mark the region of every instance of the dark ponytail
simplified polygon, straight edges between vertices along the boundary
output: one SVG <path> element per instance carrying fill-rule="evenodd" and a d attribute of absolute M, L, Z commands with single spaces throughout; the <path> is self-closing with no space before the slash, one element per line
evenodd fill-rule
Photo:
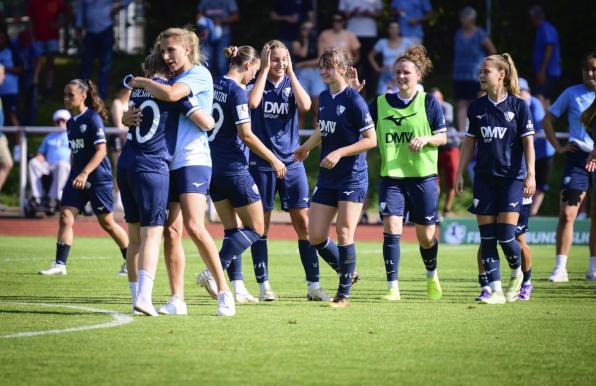
<path fill-rule="evenodd" d="M 107 110 L 104 103 L 100 97 L 95 84 L 91 80 L 87 79 L 74 79 L 67 84 L 77 86 L 86 96 L 85 101 L 84 99 L 85 106 L 94 110 L 99 114 L 102 120 L 106 121 L 108 116 Z"/>

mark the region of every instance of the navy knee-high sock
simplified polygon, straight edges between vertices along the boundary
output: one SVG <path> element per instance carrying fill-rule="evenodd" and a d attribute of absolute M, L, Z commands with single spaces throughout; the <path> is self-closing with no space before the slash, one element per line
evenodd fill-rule
<path fill-rule="evenodd" d="M 500 262 L 497 248 L 496 229 L 496 223 L 480 225 L 479 226 L 481 241 L 480 245 L 481 249 L 481 259 L 487 276 L 490 282 L 499 281 L 501 280 L 500 273 Z"/>
<path fill-rule="evenodd" d="M 61 242 L 57 242 L 56 255 L 55 261 L 56 263 L 66 265 L 69 253 L 71 246 Z"/>
<path fill-rule="evenodd" d="M 317 251 L 311 244 L 308 240 L 298 240 L 298 247 L 301 261 L 305 272 L 307 282 L 319 282 L 319 269 Z"/>
<path fill-rule="evenodd" d="M 243 280 L 242 263 L 242 256 L 241 254 L 232 259 L 226 270 L 230 281 L 237 280 Z M 239 228 L 234 228 L 230 229 L 224 229 L 224 239 L 223 244 L 225 244 L 227 243 L 230 236 L 239 230 Z M 222 244 L 222 250 L 223 246 Z"/>
<path fill-rule="evenodd" d="M 482 273 L 478 275 L 478 281 L 481 288 L 488 287 L 490 282 L 488 276 L 486 273 Z"/>
<path fill-rule="evenodd" d="M 383 251 L 383 255 L 386 271 L 387 281 L 398 281 L 400 258 L 400 239 L 401 235 L 395 234 L 384 233 Z"/>
<path fill-rule="evenodd" d="M 437 266 L 438 245 L 438 241 L 439 240 L 435 239 L 435 243 L 432 247 L 425 249 L 421 247 L 419 248 L 421 256 L 427 271 L 434 271 Z"/>
<path fill-rule="evenodd" d="M 227 269 L 232 260 L 236 259 L 250 246 L 262 236 L 250 228 L 243 228 L 241 229 L 236 229 L 230 230 L 228 238 L 225 239 L 219 253 L 220 260 L 224 269 Z"/>
<path fill-rule="evenodd" d="M 268 280 L 268 253 L 267 236 L 265 235 L 251 245 L 251 251 L 253 264 L 256 280 L 259 283 L 263 283 Z"/>
<path fill-rule="evenodd" d="M 511 269 L 518 269 L 521 265 L 521 248 L 518 241 L 515 237 L 515 225 L 511 224 L 497 223 L 496 227 L 497 231 L 497 239 L 505 256 Z"/>
<path fill-rule="evenodd" d="M 340 266 L 340 274 L 338 291 L 338 295 L 346 297 L 349 297 L 351 288 L 353 275 L 356 267 L 356 253 L 355 244 L 351 244 L 343 246 L 338 246 Z"/>
<path fill-rule="evenodd" d="M 318 252 L 321 257 L 326 261 L 328 265 L 338 273 L 340 272 L 340 268 L 339 253 L 337 245 L 330 239 L 326 239 L 328 240 L 320 244 L 314 245 L 313 246 Z"/>

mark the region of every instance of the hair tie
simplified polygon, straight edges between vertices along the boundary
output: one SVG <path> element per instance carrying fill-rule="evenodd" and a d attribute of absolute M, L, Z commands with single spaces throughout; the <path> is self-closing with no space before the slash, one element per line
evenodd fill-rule
<path fill-rule="evenodd" d="M 134 77 L 132 74 L 129 74 L 125 76 L 123 80 L 123 86 L 128 89 L 132 89 L 134 88 L 130 86 L 129 83 L 130 82 L 132 81 Z"/>
<path fill-rule="evenodd" d="M 235 45 L 232 49 L 232 55 L 230 56 L 235 57 L 236 57 L 238 53 L 238 47 L 236 46 Z"/>

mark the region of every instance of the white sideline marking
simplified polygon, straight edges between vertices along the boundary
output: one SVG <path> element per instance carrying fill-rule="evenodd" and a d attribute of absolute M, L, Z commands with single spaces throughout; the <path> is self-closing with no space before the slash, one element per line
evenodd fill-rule
<path fill-rule="evenodd" d="M 132 317 L 118 312 L 107 310 L 86 307 L 57 304 L 35 303 L 3 302 L 2 304 L 6 304 L 29 305 L 45 307 L 54 307 L 67 308 L 86 311 L 92 313 L 97 313 L 111 316 L 114 319 L 110 322 L 92 325 L 60 329 L 26 332 L 16 333 L 0 336 L 0 338 L 14 338 L 35 336 L 53 334 L 58 334 L 90 330 L 96 329 L 111 328 L 130 323 L 134 321 Z"/>

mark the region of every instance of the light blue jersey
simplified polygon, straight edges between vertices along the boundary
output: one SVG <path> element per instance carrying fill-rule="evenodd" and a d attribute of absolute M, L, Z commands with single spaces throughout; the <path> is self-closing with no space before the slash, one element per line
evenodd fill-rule
<path fill-rule="evenodd" d="M 581 113 L 589 107 L 595 98 L 595 91 L 590 89 L 583 84 L 580 84 L 570 87 L 565 90 L 549 108 L 549 112 L 558 118 L 567 113 L 569 132 L 570 133 L 569 142 L 575 142 L 582 151 L 587 152 L 591 152 L 593 148 L 594 143 L 591 137 L 587 132 L 580 120 Z"/>
<path fill-rule="evenodd" d="M 174 170 L 183 167 L 196 165 L 211 166 L 211 159 L 208 141 L 208 134 L 197 126 L 185 115 L 181 114 L 179 117 L 177 138 L 176 143 L 176 150 L 169 170 Z M 180 82 L 188 86 L 191 90 L 191 94 L 198 104 L 205 112 L 212 112 L 213 88 L 213 82 L 210 72 L 203 66 L 195 65 L 188 70 L 177 76 L 172 80 L 172 84 Z"/>

